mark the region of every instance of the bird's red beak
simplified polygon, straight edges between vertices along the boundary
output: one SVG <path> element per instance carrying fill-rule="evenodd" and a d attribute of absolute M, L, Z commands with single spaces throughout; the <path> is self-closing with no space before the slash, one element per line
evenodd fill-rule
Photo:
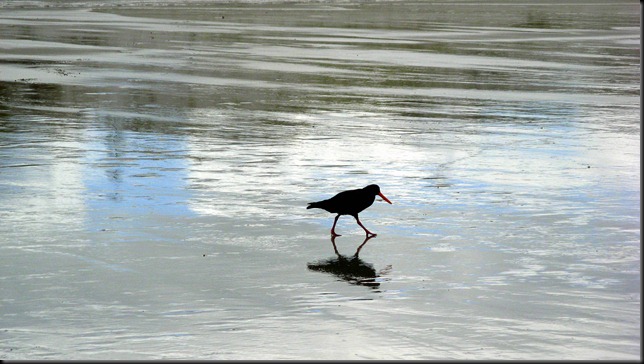
<path fill-rule="evenodd" d="M 382 199 L 390 204 L 392 204 L 392 202 L 381 193 L 379 192 L 378 194 Z"/>

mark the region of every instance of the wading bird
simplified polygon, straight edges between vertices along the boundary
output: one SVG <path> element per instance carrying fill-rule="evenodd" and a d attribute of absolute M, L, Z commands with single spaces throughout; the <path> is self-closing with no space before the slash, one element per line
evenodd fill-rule
<path fill-rule="evenodd" d="M 383 200 L 391 204 L 393 203 L 381 193 L 378 185 L 372 184 L 361 189 L 349 190 L 341 192 L 329 199 L 316 202 L 309 203 L 306 209 L 318 208 L 325 210 L 331 213 L 337 213 L 331 231 L 331 236 L 341 236 L 335 233 L 335 227 L 338 220 L 341 215 L 350 215 L 354 217 L 359 225 L 365 231 L 367 236 L 375 236 L 376 234 L 369 231 L 359 220 L 358 214 L 373 204 L 376 195 L 380 196 Z"/>

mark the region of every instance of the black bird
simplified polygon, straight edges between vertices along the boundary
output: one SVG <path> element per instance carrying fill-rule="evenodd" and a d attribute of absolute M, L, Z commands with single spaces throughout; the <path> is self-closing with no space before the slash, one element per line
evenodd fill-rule
<path fill-rule="evenodd" d="M 337 213 L 331 232 L 331 236 L 340 236 L 334 232 L 337 221 L 341 215 L 350 215 L 354 217 L 359 225 L 363 228 L 368 236 L 375 236 L 376 234 L 372 233 L 363 226 L 359 219 L 358 214 L 373 204 L 376 195 L 378 195 L 385 201 L 392 204 L 381 192 L 378 185 L 372 184 L 361 189 L 349 190 L 341 192 L 329 199 L 317 202 L 308 203 L 307 209 L 318 208 L 325 210 L 331 213 Z"/>

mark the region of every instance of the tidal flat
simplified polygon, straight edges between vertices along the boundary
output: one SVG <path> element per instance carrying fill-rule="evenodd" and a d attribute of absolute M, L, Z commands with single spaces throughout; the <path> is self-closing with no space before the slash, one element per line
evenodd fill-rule
<path fill-rule="evenodd" d="M 641 360 L 640 4 L 629 1 L 340 1 L 20 1 L 0 2 L 0 359 L 322 359 Z M 332 213 L 306 209 L 307 203 L 376 182 L 393 205 L 379 199 L 359 217 L 377 236 L 368 240 L 353 218 L 341 216 L 336 229 L 343 235 L 331 240 Z"/>

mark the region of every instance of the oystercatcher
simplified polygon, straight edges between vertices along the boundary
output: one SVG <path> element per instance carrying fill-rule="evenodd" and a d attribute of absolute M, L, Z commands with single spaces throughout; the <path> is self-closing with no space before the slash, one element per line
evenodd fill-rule
<path fill-rule="evenodd" d="M 325 210 L 331 213 L 337 213 L 331 232 L 331 236 L 341 236 L 335 233 L 335 227 L 338 220 L 341 215 L 350 215 L 354 217 L 359 225 L 363 228 L 367 236 L 376 236 L 377 234 L 371 232 L 363 226 L 359 219 L 358 214 L 373 204 L 376 195 L 380 196 L 383 200 L 391 204 L 393 203 L 381 193 L 378 185 L 372 184 L 361 189 L 349 190 L 341 192 L 329 199 L 316 202 L 309 203 L 306 209 L 317 208 Z"/>

